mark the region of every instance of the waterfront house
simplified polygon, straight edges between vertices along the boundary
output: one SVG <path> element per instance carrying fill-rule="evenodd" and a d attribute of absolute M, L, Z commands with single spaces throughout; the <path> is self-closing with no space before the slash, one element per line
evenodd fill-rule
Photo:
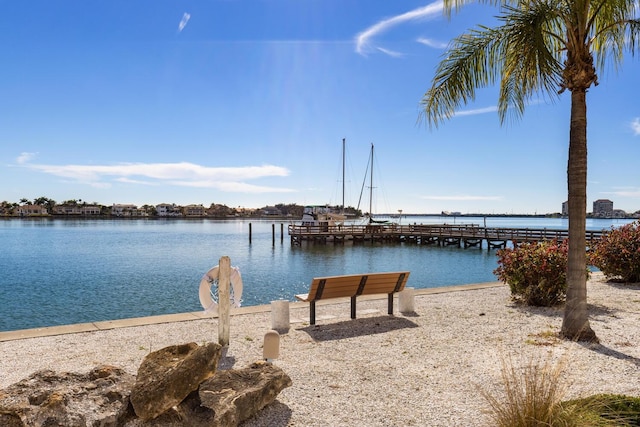
<path fill-rule="evenodd" d="M 14 211 L 16 215 L 21 217 L 30 216 L 45 216 L 49 215 L 47 208 L 43 206 L 39 205 L 25 205 L 17 207 Z"/>
<path fill-rule="evenodd" d="M 88 216 L 95 215 L 99 215 L 101 214 L 101 210 L 100 206 L 94 205 L 86 205 L 81 208 L 82 215 Z"/>
<path fill-rule="evenodd" d="M 183 208 L 183 210 L 184 216 L 189 217 L 204 217 L 206 212 L 206 210 L 202 204 L 198 205 L 192 204 L 193 205 L 188 205 Z"/>
<path fill-rule="evenodd" d="M 265 216 L 281 216 L 282 214 L 281 210 L 278 208 L 274 206 L 268 206 L 262 209 L 262 214 Z"/>
<path fill-rule="evenodd" d="M 126 217 L 139 216 L 137 212 L 138 210 L 137 206 L 132 204 L 113 204 L 111 211 L 112 216 L 122 217 Z"/>
<path fill-rule="evenodd" d="M 65 203 L 63 204 L 55 205 L 53 208 L 53 215 L 82 215 L 82 209 L 80 205 L 74 204 Z"/>
<path fill-rule="evenodd" d="M 173 204 L 165 203 L 156 205 L 157 216 L 162 217 L 178 217 L 183 215 L 180 207 Z"/>

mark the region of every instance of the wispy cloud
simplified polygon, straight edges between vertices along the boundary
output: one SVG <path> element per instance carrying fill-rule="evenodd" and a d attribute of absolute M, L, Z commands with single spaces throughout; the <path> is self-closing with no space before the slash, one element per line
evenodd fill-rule
<path fill-rule="evenodd" d="M 490 106 L 492 107 L 487 107 L 476 109 L 457 111 L 454 114 L 454 116 L 466 116 L 477 115 L 496 112 L 498 107 L 494 106 Z"/>
<path fill-rule="evenodd" d="M 498 106 L 491 106 L 487 107 L 479 108 L 475 109 L 455 111 L 454 116 L 456 117 L 465 116 L 482 115 L 480 114 L 494 113 L 498 111 Z M 540 99 L 535 99 L 527 101 L 527 106 L 538 105 L 544 103 L 544 101 Z"/>
<path fill-rule="evenodd" d="M 23 152 L 17 157 L 16 162 L 19 164 L 23 164 L 28 162 L 32 159 L 37 155 L 37 153 L 27 152 Z"/>
<path fill-rule="evenodd" d="M 270 165 L 235 167 L 209 167 L 187 162 L 171 163 L 124 163 L 112 165 L 51 165 L 28 163 L 30 157 L 23 154 L 18 158 L 17 163 L 32 170 L 96 187 L 107 187 L 115 183 L 138 185 L 168 185 L 185 187 L 208 188 L 214 188 L 222 191 L 250 193 L 274 193 L 295 192 L 290 188 L 269 187 L 251 184 L 246 181 L 272 177 L 285 177 L 289 175 L 289 170 L 282 167 Z"/>
<path fill-rule="evenodd" d="M 356 45 L 356 52 L 362 55 L 366 55 L 369 52 L 374 49 L 373 44 L 373 39 L 392 28 L 410 21 L 429 19 L 442 14 L 443 8 L 443 1 L 436 1 L 428 5 L 393 17 L 381 20 L 358 34 L 355 39 Z M 377 48 L 376 49 L 386 53 L 383 49 Z"/>
<path fill-rule="evenodd" d="M 602 194 L 609 196 L 621 197 L 630 198 L 640 198 L 640 188 L 632 187 L 619 187 L 613 191 L 609 192 L 603 192 Z"/>
<path fill-rule="evenodd" d="M 377 50 L 390 56 L 398 58 L 401 57 L 405 56 L 404 55 L 403 53 L 394 51 L 387 49 L 379 47 L 377 47 Z"/>
<path fill-rule="evenodd" d="M 631 123 L 631 127 L 633 131 L 636 136 L 640 135 L 640 117 L 636 117 Z"/>
<path fill-rule="evenodd" d="M 434 40 L 422 37 L 421 37 L 416 40 L 417 42 L 427 46 L 439 49 L 443 49 L 447 47 L 449 43 Z"/>
<path fill-rule="evenodd" d="M 182 32 L 186 26 L 189 21 L 191 17 L 191 15 L 190 14 L 185 12 L 179 24 L 178 28 L 178 32 Z"/>
<path fill-rule="evenodd" d="M 452 201 L 492 201 L 501 200 L 504 198 L 501 196 L 485 196 L 463 195 L 452 195 L 450 196 L 423 196 L 420 198 L 427 200 Z"/>

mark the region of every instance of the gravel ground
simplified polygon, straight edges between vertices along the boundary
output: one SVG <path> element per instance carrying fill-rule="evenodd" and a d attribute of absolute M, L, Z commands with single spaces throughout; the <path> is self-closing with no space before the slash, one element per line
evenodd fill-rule
<path fill-rule="evenodd" d="M 386 316 L 386 299 L 358 301 L 358 319 L 350 320 L 348 302 L 317 306 L 317 326 L 308 325 L 308 306 L 291 305 L 291 330 L 280 337 L 280 357 L 274 362 L 290 375 L 294 384 L 280 393 L 276 402 L 245 423 L 243 427 L 276 426 L 490 426 L 486 413 L 488 405 L 480 390 L 501 396 L 501 367 L 506 363 L 519 367 L 534 363 L 566 363 L 562 381 L 567 385 L 567 399 L 599 393 L 616 393 L 640 396 L 640 286 L 608 283 L 597 273 L 588 284 L 590 321 L 601 342 L 590 345 L 559 340 L 557 336 L 562 322 L 562 308 L 533 308 L 517 306 L 511 302 L 508 287 L 503 285 L 481 289 L 448 291 L 415 295 L 415 313 Z M 217 341 L 218 325 L 216 319 L 197 320 L 0 342 L 0 389 L 41 369 L 83 372 L 103 363 L 119 366 L 134 374 L 145 355 L 166 346 L 180 343 Z M 240 368 L 262 358 L 263 335 L 271 328 L 270 312 L 264 312 L 231 316 L 231 344 L 221 363 L 222 368 Z"/>

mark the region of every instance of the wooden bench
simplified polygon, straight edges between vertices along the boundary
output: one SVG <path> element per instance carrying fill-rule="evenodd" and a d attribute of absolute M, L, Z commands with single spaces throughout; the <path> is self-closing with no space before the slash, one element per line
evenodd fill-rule
<path fill-rule="evenodd" d="M 316 301 L 344 297 L 351 297 L 351 319 L 356 319 L 356 298 L 361 295 L 384 294 L 388 294 L 388 314 L 393 315 L 393 294 L 403 290 L 410 274 L 407 270 L 402 272 L 374 273 L 324 277 L 314 278 L 311 283 L 309 293 L 296 295 L 294 296 L 299 300 L 310 303 L 310 324 L 315 324 L 316 305 Z"/>

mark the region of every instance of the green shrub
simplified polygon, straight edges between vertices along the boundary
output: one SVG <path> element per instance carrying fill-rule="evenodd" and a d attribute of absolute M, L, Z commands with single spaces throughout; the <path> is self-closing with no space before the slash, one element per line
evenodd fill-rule
<path fill-rule="evenodd" d="M 584 398 L 576 399 L 561 403 L 565 412 L 571 415 L 574 425 L 580 426 L 609 427 L 629 427 L 640 426 L 640 398 L 631 396 L 610 394 L 599 394 Z"/>
<path fill-rule="evenodd" d="M 640 282 L 640 221 L 636 221 L 618 228 L 612 229 L 603 235 L 602 239 L 593 247 L 589 254 L 590 263 L 602 271 L 607 278 L 620 280 L 624 282 Z"/>
<path fill-rule="evenodd" d="M 509 284 L 512 296 L 515 300 L 531 306 L 552 306 L 562 302 L 566 295 L 566 276 L 568 245 L 567 240 L 560 242 L 555 240 L 536 243 L 526 243 L 518 245 L 513 249 L 507 248 L 497 251 L 498 261 L 498 266 L 493 273 L 502 281 Z"/>

